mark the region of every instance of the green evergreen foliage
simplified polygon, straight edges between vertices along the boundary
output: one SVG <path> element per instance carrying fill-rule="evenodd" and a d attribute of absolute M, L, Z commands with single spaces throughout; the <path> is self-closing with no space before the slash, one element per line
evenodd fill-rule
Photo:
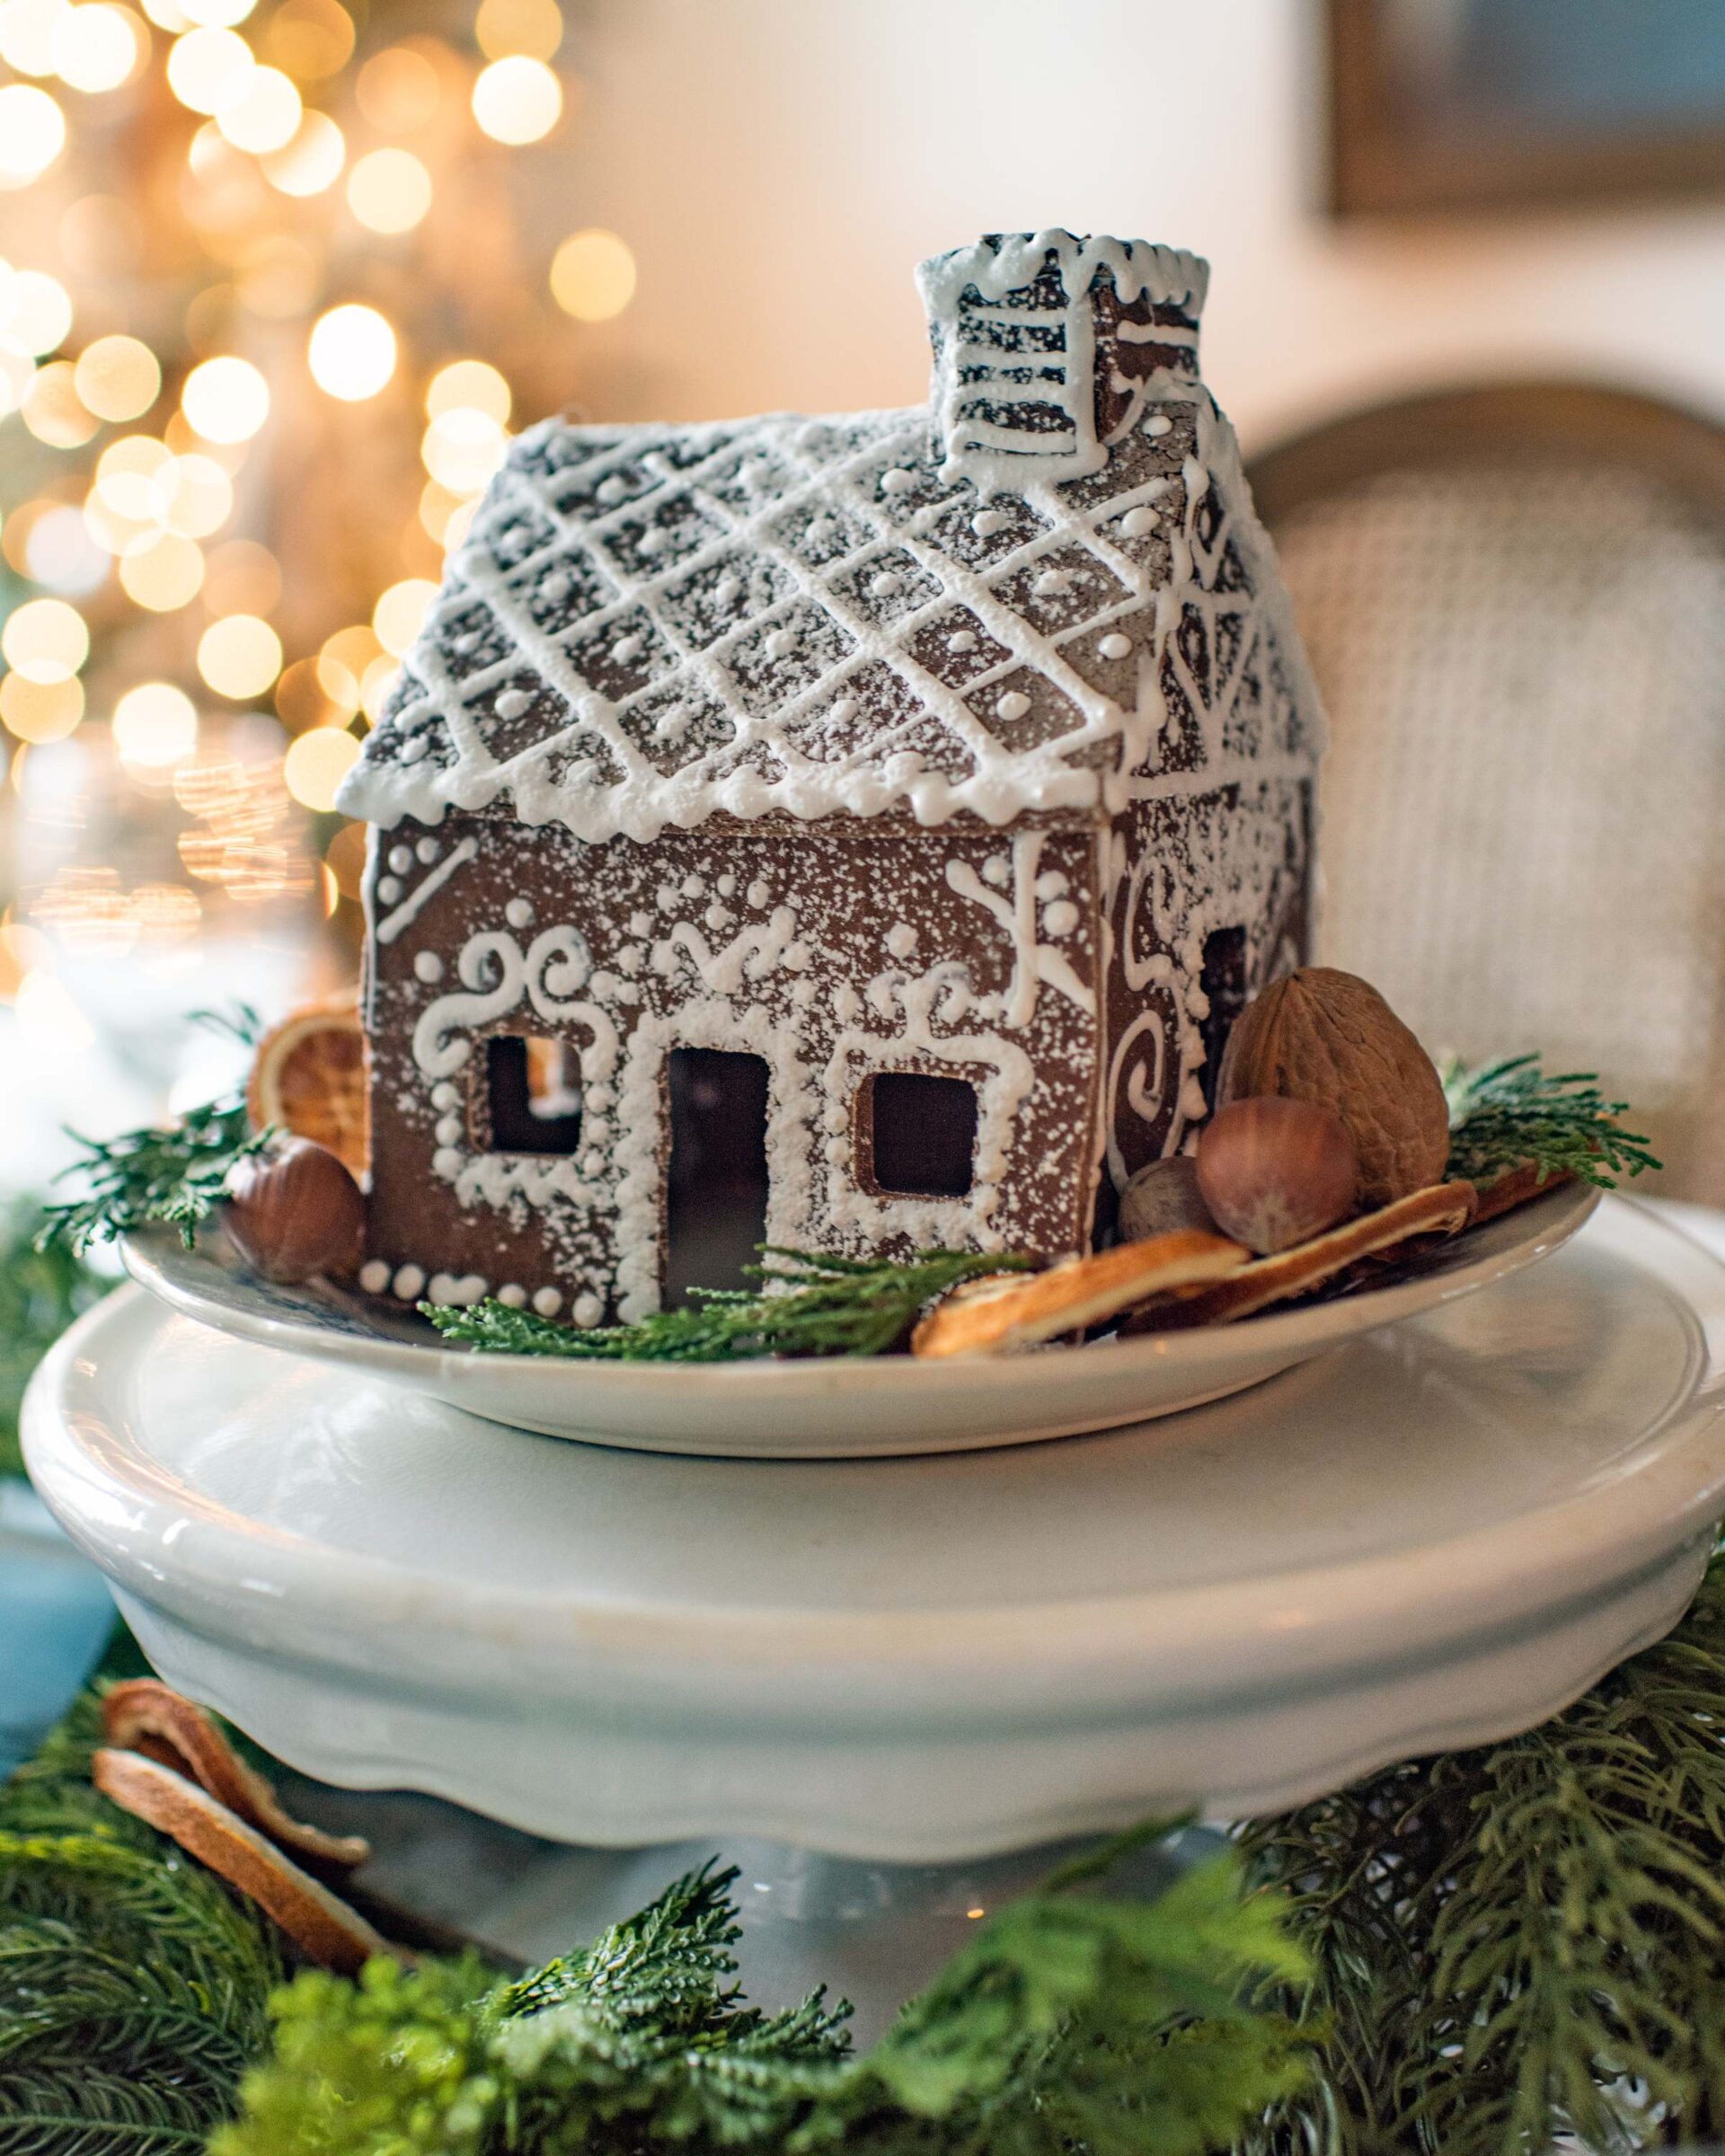
<path fill-rule="evenodd" d="M 1440 1073 L 1449 1107 L 1452 1139 L 1448 1174 L 1481 1183 L 1530 1162 L 1546 1175 L 1573 1175 L 1604 1188 L 1613 1188 L 1619 1174 L 1633 1175 L 1662 1166 L 1648 1149 L 1648 1139 L 1627 1130 L 1616 1118 L 1627 1112 L 1628 1103 L 1604 1099 L 1593 1072 L 1547 1075 L 1539 1054 L 1528 1054 L 1471 1067 L 1452 1059 Z"/>
<path fill-rule="evenodd" d="M 1725 1560 L 1716 1558 L 1694 1606 L 1676 1633 L 1614 1672 L 1579 1702 L 1539 1728 L 1503 1744 L 1400 1766 L 1290 1816 L 1251 1825 L 1241 1838 L 1260 1875 L 1293 1893 L 1293 1925 L 1319 1973 L 1296 2002 L 1331 2025 L 1322 2080 L 1252 2150 L 1341 2156 L 1492 2156 L 1547 2152 L 1566 2131 L 1593 2152 L 1693 2145 L 1725 2137 L 1725 1751 L 1719 1738 L 1725 1698 Z"/>
<path fill-rule="evenodd" d="M 831 2149 L 887 2156 L 1191 2156 L 1223 2148 L 1272 2100 L 1290 2096 L 1309 2075 L 1309 2034 L 1258 2001 L 1269 1982 L 1300 1982 L 1306 1969 L 1267 1896 L 1243 1899 L 1235 1859 L 1213 1859 L 1151 1903 L 1081 1897 L 1075 1875 L 982 1922 L 963 1950 L 870 2054 L 852 2055 L 842 2030 L 847 2009 L 827 2009 L 819 1994 L 779 2015 L 748 2009 L 734 1986 L 732 1873 L 706 1869 L 676 1881 L 652 1907 L 601 1937 L 584 1953 L 485 1993 L 471 1966 L 433 1965 L 414 1974 L 374 1963 L 357 1986 L 303 1975 L 277 1999 L 277 2054 L 245 2081 L 243 2117 L 215 2137 L 212 2156 L 643 2156 L 656 2149 L 803 2156 Z"/>
<path fill-rule="evenodd" d="M 0 1208 L 0 1477 L 22 1471 L 18 1443 L 18 1416 L 25 1386 L 38 1362 L 73 1320 L 102 1294 L 103 1284 L 62 1243 L 39 1250 L 35 1244 L 45 1222 L 38 1202 L 20 1198 Z"/>
<path fill-rule="evenodd" d="M 177 1228 L 189 1249 L 198 1228 L 220 1201 L 228 1173 L 237 1160 L 261 1148 L 273 1133 L 251 1131 L 244 1097 L 237 1094 L 188 1111 L 176 1125 L 132 1131 L 107 1140 L 78 1140 L 84 1156 L 64 1173 L 83 1179 L 77 1197 L 47 1205 L 38 1244 L 45 1252 L 59 1247 L 76 1254 L 142 1226 L 164 1224 Z"/>
<path fill-rule="evenodd" d="M 1025 1258 L 928 1250 L 904 1262 L 832 1257 L 765 1245 L 762 1265 L 745 1268 L 761 1285 L 750 1290 L 692 1289 L 697 1301 L 627 1326 L 576 1330 L 488 1298 L 468 1308 L 419 1305 L 447 1339 L 493 1352 L 589 1359 L 686 1362 L 730 1360 L 766 1356 L 872 1356 L 900 1347 L 922 1312 L 936 1298 L 969 1279 L 1030 1268 Z"/>

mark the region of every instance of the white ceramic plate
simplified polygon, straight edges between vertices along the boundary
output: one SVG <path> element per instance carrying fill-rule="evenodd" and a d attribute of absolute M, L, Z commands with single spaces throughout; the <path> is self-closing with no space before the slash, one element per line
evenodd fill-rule
<path fill-rule="evenodd" d="M 1047 1439 L 1160 1417 L 1243 1390 L 1341 1342 L 1491 1285 L 1561 1247 L 1595 1210 L 1599 1191 L 1572 1184 L 1439 1248 L 1395 1285 L 1217 1328 L 1048 1349 L 1019 1356 L 924 1363 L 904 1356 L 659 1365 L 501 1356 L 441 1345 L 426 1320 L 320 1284 L 288 1289 L 263 1283 L 217 1234 L 188 1253 L 171 1232 L 136 1236 L 123 1246 L 128 1271 L 172 1309 L 244 1340 L 290 1350 L 372 1375 L 515 1428 L 626 1446 L 718 1456 L 807 1458 L 907 1454 Z"/>
<path fill-rule="evenodd" d="M 31 1471 L 61 1523 L 113 1580 L 128 1619 L 166 1677 L 226 1712 L 277 1754 L 329 1782 L 428 1789 L 543 1833 L 606 1845 L 754 1834 L 862 1856 L 925 1861 L 1030 1844 L 1202 1798 L 1222 1812 L 1279 1808 L 1398 1756 L 1483 1741 L 1542 1719 L 1676 1619 L 1694 1586 L 1725 1502 L 1725 1275 L 1713 1259 L 1641 1207 L 1610 1200 L 1570 1250 L 1483 1294 L 1360 1337 L 1240 1398 L 1058 1445 L 889 1461 L 715 1461 L 553 1442 L 496 1427 L 351 1369 L 239 1343 L 127 1288 L 75 1326 L 32 1384 L 24 1420 Z"/>

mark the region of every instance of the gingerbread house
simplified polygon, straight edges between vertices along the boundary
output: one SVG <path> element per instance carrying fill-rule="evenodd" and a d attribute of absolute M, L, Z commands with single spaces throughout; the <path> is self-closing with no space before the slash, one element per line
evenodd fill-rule
<path fill-rule="evenodd" d="M 538 425 L 518 437 L 462 545 L 340 805 L 372 823 L 364 1011 L 372 1056 L 369 1289 L 448 1303 L 491 1294 L 583 1325 L 644 1315 L 693 1278 L 721 1285 L 755 1240 L 850 1255 L 939 1246 L 1071 1253 L 1109 1233 L 1115 1195 L 1141 1163 L 1177 1149 L 1201 1117 L 1226 1025 L 1250 993 L 1305 958 L 1320 710 L 1227 424 L 1199 380 L 1196 340 L 1207 267 L 1188 252 L 1057 231 L 991 237 L 922 266 L 935 365 L 928 408 L 686 426 Z"/>

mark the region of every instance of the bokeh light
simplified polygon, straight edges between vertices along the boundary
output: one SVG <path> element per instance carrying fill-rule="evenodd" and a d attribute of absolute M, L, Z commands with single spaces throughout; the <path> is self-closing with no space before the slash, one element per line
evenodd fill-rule
<path fill-rule="evenodd" d="M 15 189 L 29 185 L 51 166 L 66 146 L 66 128 L 64 114 L 53 96 L 32 84 L 16 83 L 0 88 L 0 189 Z"/>
<path fill-rule="evenodd" d="M 512 408 L 512 392 L 503 375 L 489 363 L 476 359 L 462 359 L 447 364 L 434 375 L 426 390 L 425 410 L 431 420 L 463 408 L 473 409 L 495 421 L 500 427 L 507 423 Z"/>
<path fill-rule="evenodd" d="M 55 71 L 54 47 L 57 31 L 71 11 L 71 0 L 4 0 L 0 6 L 0 59 L 21 74 L 48 76 Z"/>
<path fill-rule="evenodd" d="M 111 722 L 116 747 L 124 761 L 151 770 L 166 770 L 190 755 L 198 746 L 199 720 L 196 708 L 184 692 L 171 683 L 149 680 L 128 690 L 117 701 Z"/>
<path fill-rule="evenodd" d="M 280 671 L 283 655 L 280 641 L 271 625 L 255 615 L 238 614 L 213 622 L 199 640 L 197 659 L 199 674 L 209 687 L 232 701 L 248 701 L 266 694 Z"/>
<path fill-rule="evenodd" d="M 294 136 L 285 146 L 267 155 L 261 161 L 264 175 L 278 190 L 293 198 L 309 198 L 325 190 L 340 177 L 346 159 L 346 143 L 338 124 L 327 115 L 318 111 L 305 111 Z"/>
<path fill-rule="evenodd" d="M 501 143 L 519 146 L 543 138 L 556 123 L 562 110 L 562 92 L 555 74 L 542 61 L 519 53 L 493 61 L 476 76 L 472 92 L 472 109 L 482 131 Z"/>
<path fill-rule="evenodd" d="M 627 243 L 614 232 L 597 227 L 579 230 L 566 239 L 555 252 L 549 274 L 553 296 L 565 312 L 579 320 L 593 323 L 612 319 L 628 305 L 637 287 L 637 270 L 634 257 Z"/>
<path fill-rule="evenodd" d="M 67 504 L 48 504 L 29 519 L 21 536 L 19 552 L 22 571 L 49 593 L 76 597 L 86 596 L 99 588 L 109 575 L 110 559 L 93 540 L 80 510 Z"/>
<path fill-rule="evenodd" d="M 455 495 L 476 494 L 484 487 L 503 459 L 508 438 L 503 429 L 485 412 L 468 407 L 458 407 L 434 418 L 421 439 L 421 459 L 430 476 Z"/>
<path fill-rule="evenodd" d="M 268 384 L 261 372 L 248 361 L 228 354 L 206 360 L 190 371 L 181 392 L 181 408 L 190 425 L 208 442 L 232 444 L 248 440 L 257 434 L 268 418 L 270 400 Z"/>
<path fill-rule="evenodd" d="M 257 64 L 248 44 L 232 29 L 194 28 L 177 39 L 170 51 L 166 65 L 168 85 L 178 100 L 190 110 L 211 116 L 241 96 Z"/>
<path fill-rule="evenodd" d="M 347 190 L 348 204 L 358 220 L 370 230 L 385 235 L 409 231 L 421 221 L 431 206 L 433 189 L 430 174 L 420 160 L 404 149 L 385 146 L 358 160 L 349 175 Z"/>
<path fill-rule="evenodd" d="M 283 764 L 283 779 L 292 798 L 314 812 L 324 813 L 332 809 L 340 783 L 360 753 L 360 744 L 352 734 L 332 727 L 316 727 L 298 736 L 289 746 Z"/>
<path fill-rule="evenodd" d="M 19 405 L 27 429 L 48 446 L 64 450 L 80 447 L 93 437 L 101 424 L 77 396 L 74 366 L 67 361 L 56 361 L 35 371 Z"/>
<path fill-rule="evenodd" d="M 111 4 L 111 0 L 88 0 L 88 4 L 68 8 L 57 24 L 53 42 L 55 70 L 68 87 L 86 94 L 103 94 L 123 86 L 139 68 L 147 49 L 148 33 L 131 9 Z"/>
<path fill-rule="evenodd" d="M 0 720 L 17 739 L 34 746 L 64 739 L 77 728 L 84 713 L 84 686 L 75 676 L 49 683 L 34 682 L 22 672 L 12 672 L 0 680 Z"/>
<path fill-rule="evenodd" d="M 302 122 L 303 108 L 299 93 L 288 75 L 270 66 L 254 66 L 235 95 L 222 102 L 216 113 L 217 123 L 225 138 L 235 147 L 257 155 L 280 151 L 292 142 Z"/>
<path fill-rule="evenodd" d="M 88 657 L 90 643 L 88 629 L 79 611 L 61 599 L 47 598 L 25 602 L 13 609 L 0 632 L 0 650 L 13 671 L 41 685 L 66 681 L 78 673 Z"/>
<path fill-rule="evenodd" d="M 270 550 L 256 541 L 243 538 L 227 541 L 208 552 L 203 596 L 205 604 L 216 615 L 247 613 L 267 616 L 279 605 L 283 592 L 280 565 Z"/>
<path fill-rule="evenodd" d="M 179 12 L 189 24 L 206 27 L 234 29 L 252 14 L 256 0 L 175 0 Z"/>
<path fill-rule="evenodd" d="M 15 349 L 32 356 L 46 355 L 62 344 L 71 330 L 74 315 L 73 304 L 64 286 L 50 274 L 34 270 L 13 270 L 0 271 L 0 335 Z"/>
<path fill-rule="evenodd" d="M 364 118 L 382 133 L 407 134 L 427 126 L 436 118 L 442 102 L 442 88 L 437 71 L 424 54 L 405 46 L 390 47 L 368 58 L 359 71 L 356 84 L 356 101 Z"/>
<path fill-rule="evenodd" d="M 128 335 L 116 334 L 97 339 L 84 349 L 75 366 L 74 383 L 81 401 L 93 414 L 106 421 L 121 422 L 140 417 L 155 402 L 161 387 L 161 368 L 152 350 L 140 340 Z"/>
<path fill-rule="evenodd" d="M 373 613 L 372 628 L 383 653 L 399 659 L 409 649 L 438 591 L 438 586 L 427 579 L 406 579 L 390 587 L 379 596 Z M 360 676 L 363 698 L 364 677 Z"/>
<path fill-rule="evenodd" d="M 197 596 L 204 578 L 204 557 L 196 541 L 176 533 L 163 531 L 144 535 L 131 541 L 119 557 L 118 573 L 122 588 L 141 608 L 164 613 L 177 610 Z"/>
<path fill-rule="evenodd" d="M 336 0 L 283 0 L 262 30 L 261 52 L 267 60 L 301 81 L 317 81 L 336 75 L 347 64 L 355 45 L 354 20 Z"/>
<path fill-rule="evenodd" d="M 562 16 L 555 0 L 482 0 L 475 21 L 475 40 L 489 60 L 517 54 L 548 62 L 561 46 L 564 27 Z"/>
<path fill-rule="evenodd" d="M 397 350 L 394 332 L 384 316 L 374 308 L 358 303 L 345 303 L 328 311 L 314 323 L 308 343 L 308 361 L 314 379 L 327 394 L 345 402 L 362 402 L 380 393 L 394 372 Z"/>

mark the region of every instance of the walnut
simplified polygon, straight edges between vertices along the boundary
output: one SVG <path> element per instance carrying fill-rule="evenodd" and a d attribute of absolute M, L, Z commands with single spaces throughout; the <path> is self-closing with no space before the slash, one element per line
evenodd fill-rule
<path fill-rule="evenodd" d="M 1308 967 L 1274 982 L 1248 1006 L 1232 1030 L 1218 1076 L 1218 1103 L 1261 1095 L 1279 1095 L 1312 1102 L 1338 1115 L 1353 1138 L 1360 1167 L 1359 1202 L 1366 1207 L 1382 1206 L 1442 1180 L 1450 1151 L 1447 1106 L 1436 1069 L 1415 1037 L 1369 983 L 1334 968 Z"/>

